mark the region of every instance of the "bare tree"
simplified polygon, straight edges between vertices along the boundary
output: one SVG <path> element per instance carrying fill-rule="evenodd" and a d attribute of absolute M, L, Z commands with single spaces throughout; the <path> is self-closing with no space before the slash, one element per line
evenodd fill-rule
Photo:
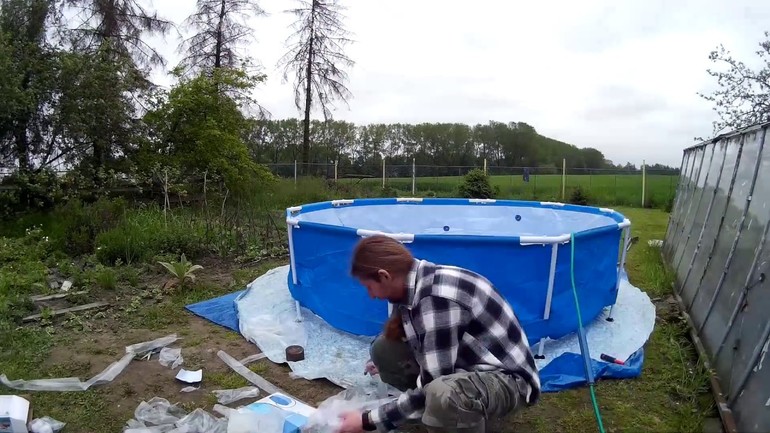
<path fill-rule="evenodd" d="M 699 94 L 705 99 L 714 103 L 714 108 L 720 119 L 713 123 L 715 136 L 726 129 L 738 129 L 770 120 L 770 32 L 765 32 L 766 40 L 760 43 L 760 48 L 756 53 L 763 64 L 756 70 L 749 67 L 741 61 L 733 58 L 729 52 L 722 45 L 716 50 L 711 52 L 709 57 L 711 61 L 727 67 L 723 71 L 708 69 L 707 73 L 716 79 L 719 88 L 709 95 Z"/>
<path fill-rule="evenodd" d="M 307 170 L 310 151 L 310 121 L 311 109 L 316 104 L 320 105 L 325 120 L 329 120 L 331 116 L 330 104 L 335 98 L 346 102 L 351 95 L 345 84 L 348 77 L 342 66 L 352 67 L 355 63 L 344 54 L 343 47 L 351 42 L 342 22 L 343 16 L 341 12 L 344 8 L 339 4 L 339 0 L 298 0 L 300 7 L 287 11 L 297 17 L 294 24 L 295 32 L 286 40 L 291 42 L 289 51 L 279 60 L 279 65 L 285 66 L 284 81 L 292 71 L 295 75 L 295 104 L 298 110 L 304 110 L 304 123 L 302 153 L 303 171 Z"/>
<path fill-rule="evenodd" d="M 180 47 L 180 51 L 185 55 L 179 66 L 189 73 L 207 72 L 215 68 L 225 67 L 238 68 L 245 67 L 250 59 L 239 52 L 242 44 L 251 40 L 252 29 L 244 22 L 251 17 L 261 17 L 267 15 L 256 0 L 197 0 L 197 11 L 189 16 L 184 24 L 188 27 L 197 30 L 195 34 L 184 41 Z"/>
<path fill-rule="evenodd" d="M 65 5 L 80 9 L 82 19 L 80 25 L 73 29 L 76 34 L 75 43 L 81 47 L 90 48 L 97 48 L 117 57 L 131 59 L 138 67 L 165 65 L 165 59 L 141 37 L 156 34 L 165 35 L 173 27 L 173 23 L 158 16 L 157 12 L 151 13 L 146 10 L 135 0 L 61 0 Z"/>

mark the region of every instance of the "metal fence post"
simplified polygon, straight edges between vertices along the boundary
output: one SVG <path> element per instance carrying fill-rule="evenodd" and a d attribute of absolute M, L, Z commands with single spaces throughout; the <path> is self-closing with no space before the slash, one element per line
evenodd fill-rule
<path fill-rule="evenodd" d="M 643 159 L 642 168 L 642 208 L 644 208 L 646 203 L 645 197 L 646 179 L 646 161 L 644 160 Z"/>
<path fill-rule="evenodd" d="M 414 196 L 415 192 L 416 174 L 416 165 L 415 158 L 413 158 L 412 171 L 412 193 Z"/>
<path fill-rule="evenodd" d="M 566 194 L 566 158 L 563 158 L 562 177 L 562 200 L 565 200 Z"/>
<path fill-rule="evenodd" d="M 383 154 L 382 161 L 382 187 L 384 190 L 385 186 L 385 157 Z"/>
<path fill-rule="evenodd" d="M 294 182 L 296 185 L 297 181 L 297 161 L 295 158 L 294 163 Z"/>
<path fill-rule="evenodd" d="M 338 178 L 338 160 L 335 160 L 334 163 L 334 177 L 335 183 L 337 182 Z"/>

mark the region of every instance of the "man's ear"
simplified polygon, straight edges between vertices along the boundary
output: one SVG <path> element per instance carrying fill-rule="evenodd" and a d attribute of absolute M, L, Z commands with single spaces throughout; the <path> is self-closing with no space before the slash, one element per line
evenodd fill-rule
<path fill-rule="evenodd" d="M 390 280 L 392 277 L 389 273 L 388 271 L 381 269 L 379 270 L 378 271 L 378 276 L 380 281 L 386 280 Z"/>

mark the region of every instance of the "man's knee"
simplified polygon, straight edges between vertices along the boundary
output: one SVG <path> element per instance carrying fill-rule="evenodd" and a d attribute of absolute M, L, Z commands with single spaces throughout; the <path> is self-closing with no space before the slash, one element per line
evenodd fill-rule
<path fill-rule="evenodd" d="M 484 407 L 476 396 L 464 394 L 458 387 L 458 381 L 463 379 L 461 374 L 440 377 L 435 379 L 424 388 L 425 398 L 425 408 L 422 422 L 428 426 L 461 429 L 477 426 L 485 421 Z"/>
<path fill-rule="evenodd" d="M 493 418 L 500 418 L 520 408 L 522 401 L 521 395 L 515 380 L 504 375 L 490 372 L 470 372 L 449 375 L 437 378 L 425 387 L 425 415 L 423 420 L 426 425 L 466 428 L 474 426 Z"/>
<path fill-rule="evenodd" d="M 412 388 L 416 385 L 417 376 L 419 375 L 419 367 L 409 346 L 405 342 L 389 340 L 381 335 L 375 339 L 370 348 L 370 356 L 373 364 L 377 367 L 382 380 L 402 391 Z"/>

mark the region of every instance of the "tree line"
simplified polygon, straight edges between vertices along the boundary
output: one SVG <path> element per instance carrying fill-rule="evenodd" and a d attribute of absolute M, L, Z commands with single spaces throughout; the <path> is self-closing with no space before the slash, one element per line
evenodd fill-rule
<path fill-rule="evenodd" d="M 450 165 L 480 165 L 484 159 L 492 166 L 560 167 L 563 157 L 570 168 L 618 168 L 596 149 L 579 147 L 543 136 L 527 123 L 491 121 L 483 124 L 439 123 L 359 125 L 332 119 L 330 107 L 353 96 L 347 87 L 348 71 L 355 63 L 344 52 L 353 39 L 345 28 L 344 9 L 339 0 L 293 0 L 286 12 L 296 18 L 286 35 L 288 50 L 279 61 L 285 78 L 294 83 L 293 95 L 299 118 L 274 119 L 253 95 L 266 78 L 259 61 L 246 55 L 245 47 L 254 42 L 249 20 L 269 19 L 258 0 L 195 0 L 195 11 L 181 23 L 174 23 L 140 4 L 139 0 L 0 0 L 0 164 L 16 170 L 16 181 L 34 183 L 37 175 L 51 168 L 67 167 L 79 183 L 97 188 L 119 175 L 157 179 L 173 173 L 222 180 L 235 192 L 238 185 L 269 182 L 272 176 L 263 163 L 299 161 L 304 164 L 335 161 L 364 170 L 379 166 L 383 154 L 393 164 Z M 767 118 L 766 92 L 749 92 L 767 80 L 766 68 L 752 72 L 723 50 L 711 54 L 714 62 L 728 65 L 727 72 L 710 71 L 722 88 L 709 97 L 731 128 Z M 175 32 L 184 33 L 178 46 L 182 61 L 173 65 L 147 42 L 151 36 L 169 36 Z M 169 71 L 174 81 L 171 89 L 163 89 L 150 79 L 157 67 Z M 761 56 L 767 55 L 770 44 L 763 42 Z M 742 101 L 752 109 L 732 109 Z M 747 75 L 752 79 L 745 83 L 736 77 Z"/>

